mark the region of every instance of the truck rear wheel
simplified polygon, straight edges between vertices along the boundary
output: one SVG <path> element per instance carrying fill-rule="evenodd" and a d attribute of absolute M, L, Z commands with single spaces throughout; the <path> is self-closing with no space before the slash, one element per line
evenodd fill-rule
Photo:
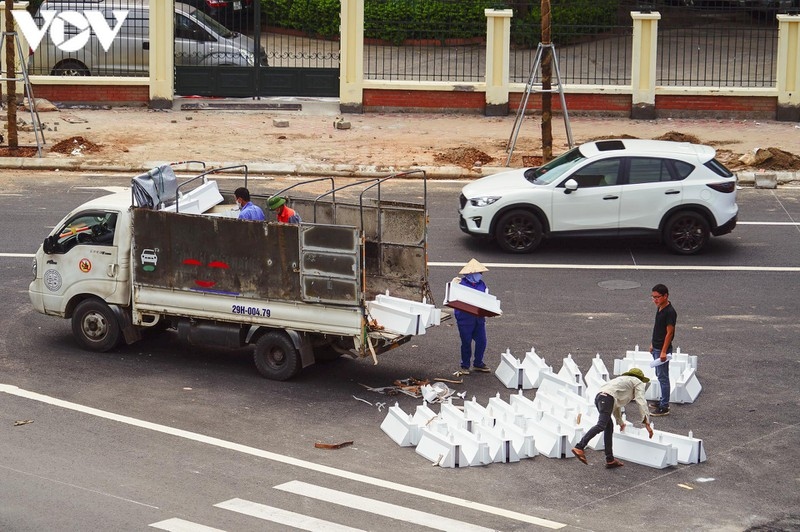
<path fill-rule="evenodd" d="M 100 352 L 106 352 L 118 345 L 121 335 L 121 331 L 115 314 L 107 304 L 95 299 L 88 299 L 79 303 L 72 316 L 72 327 L 73 335 L 81 346 L 89 350 Z"/>
<path fill-rule="evenodd" d="M 295 347 L 289 337 L 284 333 L 277 331 L 270 331 L 259 338 L 255 344 L 254 361 L 259 373 L 265 378 L 282 381 L 287 380 L 297 375 L 303 367 L 299 351 Z"/>

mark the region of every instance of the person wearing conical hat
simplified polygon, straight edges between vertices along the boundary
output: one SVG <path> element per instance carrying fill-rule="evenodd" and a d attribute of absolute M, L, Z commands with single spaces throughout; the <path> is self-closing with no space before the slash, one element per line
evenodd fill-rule
<path fill-rule="evenodd" d="M 487 373 L 491 372 L 483 360 L 487 344 L 486 327 L 486 317 L 478 316 L 456 309 L 454 313 L 458 327 L 461 343 L 461 362 L 459 374 L 466 375 L 470 373 L 470 364 L 472 364 L 472 369 L 477 372 Z M 481 275 L 489 270 L 473 257 L 459 272 L 462 278 L 456 277 L 452 282 L 457 282 L 461 285 L 483 292 L 487 292 L 487 287 Z"/>
<path fill-rule="evenodd" d="M 630 370 L 602 385 L 594 400 L 599 414 L 597 425 L 590 428 L 571 451 L 583 464 L 588 464 L 584 449 L 593 438 L 600 432 L 604 432 L 604 448 L 606 459 L 606 468 L 613 469 L 625 465 L 614 457 L 612 447 L 614 433 L 612 415 L 620 426 L 620 431 L 624 431 L 626 425 L 622 417 L 621 409 L 634 400 L 643 416 L 643 422 L 650 439 L 654 435 L 650 425 L 649 412 L 645 398 L 646 385 L 650 380 L 639 367 Z"/>

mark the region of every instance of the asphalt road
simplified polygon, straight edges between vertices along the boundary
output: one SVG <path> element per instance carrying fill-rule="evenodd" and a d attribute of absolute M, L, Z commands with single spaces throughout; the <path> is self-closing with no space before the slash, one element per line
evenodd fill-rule
<path fill-rule="evenodd" d="M 258 376 L 248 350 L 197 349 L 181 345 L 169 333 L 103 354 L 81 351 L 71 337 L 69 323 L 34 313 L 27 296 L 32 252 L 67 210 L 103 192 L 90 187 L 127 184 L 129 177 L 31 173 L 0 175 L 0 332 L 0 530 L 9 530 L 253 530 L 539 530 L 563 525 L 563 530 L 740 530 L 770 522 L 775 530 L 797 529 L 800 515 L 800 410 L 797 306 L 795 292 L 800 283 L 800 188 L 739 191 L 740 225 L 699 257 L 677 257 L 651 241 L 553 241 L 531 255 L 513 257 L 458 231 L 456 205 L 461 183 L 429 182 L 431 284 L 440 302 L 444 285 L 471 256 L 490 266 L 485 282 L 502 303 L 503 317 L 490 320 L 487 361 L 493 368 L 506 348 L 520 359 L 532 346 L 557 371 L 569 353 L 584 372 L 598 352 L 608 367 L 634 345 L 648 346 L 654 312 L 649 289 L 659 281 L 668 285 L 679 316 L 675 345 L 699 357 L 698 377 L 704 389 L 694 404 L 673 406 L 670 417 L 656 419 L 656 428 L 704 439 L 708 462 L 659 470 L 632 464 L 613 472 L 603 469 L 601 453 L 589 453 L 589 468 L 572 459 L 533 458 L 516 463 L 457 469 L 435 468 L 411 449 L 398 447 L 378 428 L 386 415 L 374 403 L 398 404 L 410 414 L 421 401 L 407 396 L 388 397 L 366 390 L 404 378 L 451 378 L 458 365 L 458 333 L 448 323 L 381 357 L 379 361 L 342 359 L 308 368 L 292 382 L 271 382 Z M 467 376 L 455 389 L 484 403 L 497 393 L 507 399 L 510 392 L 492 374 Z M 354 444 L 337 450 L 316 449 L 313 443 L 350 441 Z M 386 194 L 417 195 L 415 187 L 401 183 Z M 275 190 L 280 183 L 254 180 L 250 189 Z M 604 288 L 607 281 L 623 281 L 638 288 Z"/>

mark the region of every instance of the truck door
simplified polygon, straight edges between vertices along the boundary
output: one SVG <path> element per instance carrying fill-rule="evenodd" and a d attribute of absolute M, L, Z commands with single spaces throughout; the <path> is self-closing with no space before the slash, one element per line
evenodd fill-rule
<path fill-rule="evenodd" d="M 110 303 L 114 303 L 114 296 L 117 292 L 121 273 L 119 259 L 117 221 L 119 217 L 117 212 L 95 210 L 81 212 L 70 218 L 54 233 L 45 241 L 43 300 L 45 311 L 60 312 L 73 295 L 85 293 L 96 295 Z M 124 297 L 125 302 L 130 297 Z"/>

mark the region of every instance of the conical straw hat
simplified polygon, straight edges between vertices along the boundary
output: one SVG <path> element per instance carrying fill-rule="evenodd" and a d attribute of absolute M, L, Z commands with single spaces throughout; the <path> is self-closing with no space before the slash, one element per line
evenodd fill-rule
<path fill-rule="evenodd" d="M 475 259 L 473 258 L 460 270 L 459 274 L 463 275 L 473 273 L 480 273 L 489 271 L 488 268 Z"/>

